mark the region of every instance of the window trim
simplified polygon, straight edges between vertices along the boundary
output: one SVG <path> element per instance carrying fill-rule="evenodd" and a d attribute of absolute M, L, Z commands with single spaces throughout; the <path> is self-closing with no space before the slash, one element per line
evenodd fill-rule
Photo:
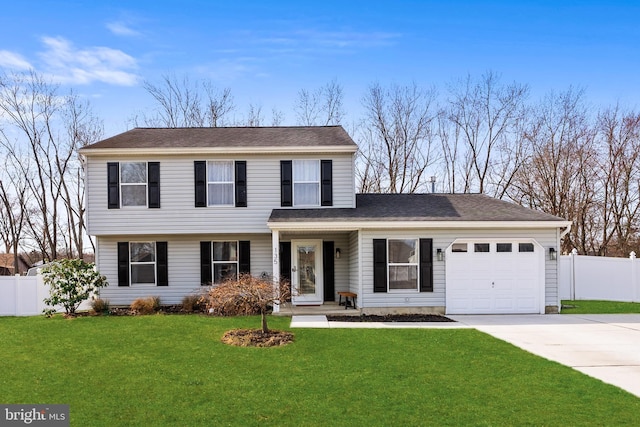
<path fill-rule="evenodd" d="M 118 184 L 119 195 L 119 199 L 120 208 L 127 209 L 140 209 L 149 207 L 149 172 L 148 168 L 149 166 L 147 161 L 125 161 L 123 162 L 119 162 L 118 172 L 119 186 Z M 122 172 L 125 164 L 144 164 L 145 180 L 144 184 L 142 183 L 127 183 L 123 182 L 122 176 Z M 145 189 L 144 193 L 145 201 L 144 205 L 124 205 L 123 186 L 140 186 L 144 185 Z"/>
<path fill-rule="evenodd" d="M 158 269 L 157 265 L 158 261 L 156 241 L 128 241 L 129 247 L 129 286 L 158 286 Z M 133 251 L 132 250 L 132 244 L 139 244 L 141 243 L 150 243 L 153 245 L 153 249 L 154 261 L 150 262 L 141 262 L 137 261 L 135 262 L 131 259 Z M 133 265 L 154 265 L 154 282 L 144 283 L 133 283 Z"/>
<path fill-rule="evenodd" d="M 234 160 L 220 159 L 213 160 L 206 160 L 206 207 L 214 207 L 218 208 L 231 207 L 236 207 L 236 168 Z M 232 193 L 232 200 L 230 204 L 212 204 L 209 197 L 209 188 L 210 184 L 231 184 L 232 188 L 231 195 Z M 209 167 L 211 163 L 227 163 L 231 165 L 231 169 L 232 173 L 231 181 L 210 181 Z"/>
<path fill-rule="evenodd" d="M 322 165 L 320 159 L 292 159 L 292 206 L 295 207 L 320 207 L 322 204 L 322 195 L 321 191 L 322 185 L 322 170 L 321 172 Z M 317 184 L 317 196 L 318 204 L 296 204 L 296 184 Z M 317 181 L 299 181 L 296 179 L 295 172 L 296 169 L 295 164 L 299 162 L 315 162 L 317 165 Z"/>
<path fill-rule="evenodd" d="M 223 282 L 216 282 L 215 265 L 218 264 L 236 264 L 236 279 L 240 273 L 240 240 L 212 240 L 211 243 L 211 285 L 218 285 Z M 218 261 L 214 260 L 215 251 L 214 244 L 216 243 L 235 243 L 236 247 L 236 261 L 230 261 L 226 260 Z"/>
<path fill-rule="evenodd" d="M 387 292 L 390 293 L 413 292 L 420 293 L 420 238 L 387 238 Z M 406 288 L 402 289 L 391 288 L 390 267 L 395 267 L 398 266 L 406 266 L 415 267 L 416 271 L 415 288 L 407 289 Z M 407 241 L 410 240 L 415 243 L 414 263 L 397 263 L 391 262 L 390 249 L 390 243 L 393 241 Z"/>

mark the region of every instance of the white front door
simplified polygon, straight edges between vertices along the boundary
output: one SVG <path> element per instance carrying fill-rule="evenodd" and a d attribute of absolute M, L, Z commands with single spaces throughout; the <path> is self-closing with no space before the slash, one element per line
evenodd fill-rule
<path fill-rule="evenodd" d="M 322 240 L 293 240 L 292 243 L 291 277 L 293 290 L 292 301 L 294 305 L 311 305 L 322 304 L 323 301 Z"/>

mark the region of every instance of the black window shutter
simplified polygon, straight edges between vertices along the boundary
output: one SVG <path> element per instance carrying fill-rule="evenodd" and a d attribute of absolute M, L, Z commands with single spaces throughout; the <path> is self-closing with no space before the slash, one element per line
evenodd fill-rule
<path fill-rule="evenodd" d="M 118 286 L 129 286 L 129 242 L 118 242 L 117 246 L 118 256 Z"/>
<path fill-rule="evenodd" d="M 195 207 L 206 207 L 207 194 L 206 171 L 206 161 L 194 161 L 195 190 Z"/>
<path fill-rule="evenodd" d="M 419 247 L 420 255 L 420 292 L 433 292 L 433 239 L 427 238 L 429 239 L 420 239 L 420 249 Z"/>
<path fill-rule="evenodd" d="M 235 161 L 235 207 L 247 207 L 247 194 L 246 171 L 246 161 Z"/>
<path fill-rule="evenodd" d="M 120 207 L 119 204 L 119 163 L 115 162 L 107 163 L 108 183 L 108 209 L 117 209 Z"/>
<path fill-rule="evenodd" d="M 211 242 L 205 241 L 200 243 L 200 254 L 201 276 L 201 285 L 212 285 L 212 247 Z"/>
<path fill-rule="evenodd" d="M 373 252 L 374 274 L 374 292 L 387 292 L 387 243 L 386 239 L 373 239 Z"/>
<path fill-rule="evenodd" d="M 157 286 L 168 286 L 168 246 L 167 242 L 156 242 L 156 251 L 157 273 Z"/>
<path fill-rule="evenodd" d="M 332 160 L 321 160 L 321 206 L 333 206 L 332 193 Z"/>
<path fill-rule="evenodd" d="M 335 276 L 334 253 L 334 241 L 323 241 L 323 270 L 324 292 L 324 301 L 335 301 Z"/>
<path fill-rule="evenodd" d="M 280 266 L 280 278 L 291 282 L 291 242 L 280 242 L 279 246 Z"/>
<path fill-rule="evenodd" d="M 245 274 L 250 274 L 250 241 L 239 241 L 238 255 L 239 265 L 239 273 L 242 274 L 247 273 Z"/>
<path fill-rule="evenodd" d="M 293 205 L 292 201 L 293 193 L 292 165 L 291 159 L 286 161 L 281 161 L 281 207 L 289 207 Z"/>
<path fill-rule="evenodd" d="M 160 162 L 148 162 L 148 208 L 160 208 Z"/>

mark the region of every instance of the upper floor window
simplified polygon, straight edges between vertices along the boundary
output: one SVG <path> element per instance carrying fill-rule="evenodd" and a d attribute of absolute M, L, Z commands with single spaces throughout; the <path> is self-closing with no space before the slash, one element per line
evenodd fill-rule
<path fill-rule="evenodd" d="M 247 165 L 246 161 L 234 161 L 217 160 L 213 161 L 194 161 L 194 170 L 195 186 L 194 190 L 195 198 L 195 207 L 220 206 L 224 206 L 247 207 Z"/>
<path fill-rule="evenodd" d="M 120 180 L 121 206 L 147 206 L 147 167 L 146 162 L 122 162 L 120 165 Z"/>
<path fill-rule="evenodd" d="M 293 202 L 294 206 L 320 206 L 320 162 L 317 160 L 293 160 Z"/>
<path fill-rule="evenodd" d="M 107 197 L 108 209 L 118 209 L 122 207 L 132 207 L 139 206 L 151 208 L 160 208 L 160 162 L 111 162 L 107 163 Z"/>
<path fill-rule="evenodd" d="M 286 207 L 299 206 L 333 206 L 333 181 L 332 160 L 283 160 L 280 162 L 281 194 L 281 206 Z"/>
<path fill-rule="evenodd" d="M 207 164 L 207 172 L 208 206 L 234 206 L 234 161 L 209 161 Z"/>

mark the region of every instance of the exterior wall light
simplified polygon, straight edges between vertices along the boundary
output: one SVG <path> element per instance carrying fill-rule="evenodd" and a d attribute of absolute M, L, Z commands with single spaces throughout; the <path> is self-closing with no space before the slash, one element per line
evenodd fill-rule
<path fill-rule="evenodd" d="M 555 248 L 554 247 L 550 247 L 549 250 L 549 259 L 553 261 L 557 260 L 557 253 Z"/>
<path fill-rule="evenodd" d="M 336 248 L 335 253 L 335 257 L 336 259 L 340 259 L 341 255 L 341 251 L 340 248 Z"/>
<path fill-rule="evenodd" d="M 443 261 L 444 259 L 444 253 L 441 248 L 438 248 L 436 251 L 437 261 Z"/>

